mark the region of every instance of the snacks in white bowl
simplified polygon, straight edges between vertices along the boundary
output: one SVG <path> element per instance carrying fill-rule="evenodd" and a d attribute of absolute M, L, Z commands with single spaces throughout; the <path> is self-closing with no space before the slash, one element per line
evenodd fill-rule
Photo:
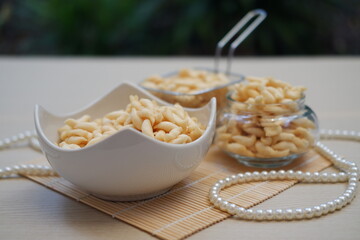
<path fill-rule="evenodd" d="M 58 174 L 84 191 L 104 199 L 116 201 L 126 201 L 143 199 L 158 195 L 168 190 L 175 184 L 188 176 L 199 164 L 207 152 L 212 142 L 215 129 L 216 115 L 216 100 L 212 99 L 206 106 L 198 109 L 186 109 L 190 117 L 196 117 L 205 128 L 201 136 L 194 141 L 184 144 L 168 144 L 146 135 L 133 127 L 127 127 L 90 146 L 76 149 L 65 149 L 58 146 L 59 135 L 57 131 L 67 118 L 78 119 L 87 114 L 95 119 L 102 118 L 115 109 L 126 109 L 129 102 L 129 96 L 134 95 L 154 101 L 160 106 L 170 106 L 165 102 L 161 101 L 138 86 L 130 83 L 122 83 L 107 94 L 86 107 L 65 116 L 54 115 L 40 106 L 35 106 L 35 125 L 41 148 L 52 167 Z"/>
<path fill-rule="evenodd" d="M 90 115 L 84 115 L 77 119 L 70 118 L 65 120 L 65 125 L 58 130 L 60 139 L 59 146 L 66 149 L 77 149 L 92 145 L 125 128 L 133 128 L 141 132 L 150 137 L 167 143 L 182 144 L 188 143 L 194 141 L 200 137 L 206 128 L 200 123 L 196 117 L 190 117 L 183 107 L 177 104 L 173 106 L 159 106 L 156 102 L 146 98 L 139 98 L 136 94 L 129 97 L 130 102 L 124 109 L 113 111 L 107 114 L 102 118 L 91 120 Z"/>

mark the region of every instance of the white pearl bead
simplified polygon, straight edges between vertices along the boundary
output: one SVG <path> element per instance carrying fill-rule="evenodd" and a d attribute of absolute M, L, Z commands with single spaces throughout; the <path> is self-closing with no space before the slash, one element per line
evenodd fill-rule
<path fill-rule="evenodd" d="M 216 199 L 220 196 L 213 194 L 215 195 L 210 196 L 210 201 L 213 203 L 215 203 Z"/>
<path fill-rule="evenodd" d="M 222 211 L 223 211 L 227 210 L 228 206 L 228 202 L 227 201 L 223 201 L 221 202 L 220 202 L 219 206 Z"/>
<path fill-rule="evenodd" d="M 343 169 L 345 166 L 345 161 L 343 159 L 337 158 L 338 159 L 334 159 L 334 161 L 331 161 L 338 166 Z"/>
<path fill-rule="evenodd" d="M 357 181 L 350 182 L 350 178 L 349 180 L 349 184 L 347 185 L 350 187 L 355 187 L 356 189 L 357 185 Z"/>
<path fill-rule="evenodd" d="M 312 182 L 312 176 L 310 172 L 305 172 L 304 175 L 304 180 L 307 182 Z"/>
<path fill-rule="evenodd" d="M 295 178 L 298 180 L 302 180 L 303 178 L 303 172 L 301 171 L 296 171 L 295 174 Z"/>
<path fill-rule="evenodd" d="M 237 216 L 241 217 L 245 215 L 245 213 L 246 209 L 242 207 L 236 207 L 235 210 Z"/>
<path fill-rule="evenodd" d="M 261 181 L 262 180 L 267 180 L 269 176 L 269 173 L 266 171 L 262 171 L 260 174 Z"/>
<path fill-rule="evenodd" d="M 218 182 L 214 184 L 213 187 L 213 188 L 220 189 L 221 187 L 221 186 Z"/>
<path fill-rule="evenodd" d="M 217 197 L 213 203 L 215 207 L 220 207 L 221 202 L 222 204 L 222 199 L 223 198 L 219 197 L 218 198 Z"/>
<path fill-rule="evenodd" d="M 280 170 L 279 172 L 278 170 L 278 178 L 281 179 L 285 179 L 286 175 L 286 172 L 284 170 Z"/>
<path fill-rule="evenodd" d="M 228 187 L 232 185 L 232 181 L 231 178 L 227 177 L 226 179 L 225 177 L 224 183 L 225 181 L 225 186 Z"/>
<path fill-rule="evenodd" d="M 349 184 L 355 183 L 357 186 L 359 179 L 356 177 L 350 177 L 348 180 Z"/>
<path fill-rule="evenodd" d="M 304 217 L 304 213 L 302 209 L 298 208 L 296 209 L 295 210 L 295 218 L 300 219 L 302 219 Z"/>
<path fill-rule="evenodd" d="M 320 179 L 320 173 L 318 172 L 314 172 L 313 174 L 313 178 L 315 182 L 318 182 Z"/>
<path fill-rule="evenodd" d="M 285 215 L 286 219 L 291 220 L 294 216 L 294 211 L 291 209 L 286 209 L 285 211 Z"/>
<path fill-rule="evenodd" d="M 347 165 L 351 168 L 352 167 L 356 167 L 356 164 L 353 162 L 347 162 Z"/>
<path fill-rule="evenodd" d="M 27 138 L 31 137 L 33 135 L 31 131 L 25 131 L 24 133 Z"/>
<path fill-rule="evenodd" d="M 282 219 L 283 215 L 283 210 L 281 209 L 276 209 L 274 215 L 275 215 L 275 219 L 280 220 Z"/>
<path fill-rule="evenodd" d="M 240 174 L 242 173 L 238 174 L 237 175 L 237 183 L 239 183 L 240 184 L 245 182 L 244 174 Z"/>
<path fill-rule="evenodd" d="M 254 213 L 252 209 L 247 209 L 245 212 L 245 217 L 250 220 L 253 219 L 254 215 Z"/>
<path fill-rule="evenodd" d="M 345 201 L 349 201 L 347 200 L 351 199 L 352 196 L 353 195 L 346 192 L 342 195 L 345 199 Z"/>
<path fill-rule="evenodd" d="M 327 204 L 320 204 L 320 208 L 322 212 L 322 214 L 327 214 L 329 212 L 329 208 Z"/>
<path fill-rule="evenodd" d="M 336 199 L 332 202 L 334 202 L 335 206 L 336 209 L 340 209 L 342 206 L 342 201 L 340 199 Z"/>
<path fill-rule="evenodd" d="M 16 171 L 20 170 L 20 166 L 19 165 L 15 165 L 11 168 L 14 168 L 12 169 Z"/>
<path fill-rule="evenodd" d="M 218 192 L 213 190 L 211 190 L 209 194 L 213 196 L 216 195 L 217 195 Z"/>
<path fill-rule="evenodd" d="M 252 179 L 256 181 L 260 180 L 260 173 L 256 171 L 255 170 L 252 174 Z"/>
<path fill-rule="evenodd" d="M 245 180 L 250 181 L 252 178 L 252 174 L 250 172 L 246 172 L 244 175 Z"/>
<path fill-rule="evenodd" d="M 11 144 L 11 140 L 9 138 L 5 138 L 3 141 L 3 145 L 7 147 L 8 146 Z"/>
<path fill-rule="evenodd" d="M 10 167 L 5 167 L 4 169 L 4 173 L 7 175 L 11 174 L 12 172 L 12 168 Z"/>
<path fill-rule="evenodd" d="M 274 180 L 272 179 L 276 179 L 277 175 L 276 171 L 275 170 L 271 170 L 269 173 L 269 179 Z"/>
<path fill-rule="evenodd" d="M 354 191 L 352 190 L 347 189 L 345 192 L 346 193 L 350 194 L 348 195 L 353 195 L 354 193 Z"/>
<path fill-rule="evenodd" d="M 346 198 L 342 195 L 337 198 L 341 201 L 341 206 L 342 208 L 345 204 L 346 206 Z"/>
<path fill-rule="evenodd" d="M 341 173 L 338 173 L 338 180 L 341 181 L 346 181 L 347 179 L 347 174 L 343 172 L 339 172 Z"/>
<path fill-rule="evenodd" d="M 327 203 L 329 210 L 329 212 L 334 212 L 336 209 L 336 204 L 332 201 L 331 201 L 327 202 Z"/>
<path fill-rule="evenodd" d="M 235 175 L 233 175 L 229 178 L 231 178 L 231 182 L 232 184 L 236 184 L 237 182 L 237 176 Z"/>
<path fill-rule="evenodd" d="M 273 210 L 269 209 L 265 211 L 265 219 L 270 220 L 272 220 L 274 218 L 274 214 Z"/>
<path fill-rule="evenodd" d="M 313 213 L 314 211 L 314 216 L 318 217 L 322 215 L 322 211 L 320 207 L 321 206 L 314 206 L 312 209 Z"/>
<path fill-rule="evenodd" d="M 19 140 L 17 136 L 12 136 L 11 138 L 11 142 L 14 143 L 18 142 L 18 140 Z"/>
<path fill-rule="evenodd" d="M 329 181 L 331 182 L 335 182 L 339 181 L 338 178 L 339 180 L 338 174 L 334 173 L 331 173 L 329 176 Z"/>
<path fill-rule="evenodd" d="M 22 133 L 18 134 L 19 141 L 20 140 L 24 140 L 25 138 L 25 134 Z"/>
<path fill-rule="evenodd" d="M 288 170 L 286 173 L 286 178 L 290 179 L 294 179 L 295 178 L 295 174 L 293 170 Z"/>
<path fill-rule="evenodd" d="M 305 217 L 308 218 L 313 218 L 314 217 L 314 213 L 312 209 L 313 208 L 305 208 L 304 211 Z"/>
<path fill-rule="evenodd" d="M 322 173 L 320 176 L 321 181 L 325 182 L 329 181 L 329 174 L 327 173 Z"/>
<path fill-rule="evenodd" d="M 219 180 L 218 182 L 219 184 L 221 189 L 223 189 L 225 185 L 225 181 L 223 180 Z"/>
<path fill-rule="evenodd" d="M 236 212 L 236 205 L 232 203 L 230 203 L 229 205 L 228 203 L 227 209 L 230 214 L 234 215 Z"/>
<path fill-rule="evenodd" d="M 258 220 L 263 220 L 265 217 L 263 210 L 259 209 L 261 210 L 256 210 L 255 213 L 255 219 Z"/>

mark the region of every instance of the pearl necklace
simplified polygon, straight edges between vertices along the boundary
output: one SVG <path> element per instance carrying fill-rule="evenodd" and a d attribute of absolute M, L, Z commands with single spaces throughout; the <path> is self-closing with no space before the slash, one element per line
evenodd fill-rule
<path fill-rule="evenodd" d="M 21 142 L 23 142 L 27 140 L 30 147 L 33 148 L 33 149 L 41 152 L 41 148 L 39 143 L 37 139 L 37 136 L 35 131 L 26 131 L 22 133 L 20 133 L 9 138 L 6 138 L 2 140 L 0 140 L 0 150 L 2 150 L 8 148 L 17 144 Z"/>
<path fill-rule="evenodd" d="M 359 176 L 356 164 L 341 157 L 336 154 L 320 142 L 317 142 L 315 149 L 318 153 L 330 160 L 335 166 L 345 172 L 335 173 L 327 173 L 294 171 L 290 170 L 252 172 L 240 173 L 218 181 L 211 188 L 209 194 L 210 201 L 215 207 L 227 212 L 240 218 L 250 220 L 288 220 L 318 217 L 342 208 L 353 200 L 355 196 Z M 324 183 L 331 183 L 348 181 L 348 186 L 344 193 L 334 200 L 315 206 L 306 208 L 286 209 L 279 209 L 255 210 L 242 208 L 221 198 L 219 194 L 222 189 L 229 187 L 235 184 L 240 184 L 253 181 L 280 180 L 295 180 L 303 182 Z M 54 176 L 58 174 L 48 166 L 36 165 L 17 165 L 0 169 L 0 178 L 4 178 L 13 175 L 25 175 Z M 0 142 L 0 150 L 10 147 L 24 140 L 28 140 L 31 147 L 37 150 L 41 150 L 35 132 L 26 131 L 10 138 L 7 138 Z M 351 131 L 329 130 L 321 130 L 321 139 L 336 139 L 360 141 L 360 132 Z"/>
<path fill-rule="evenodd" d="M 24 165 L 15 165 L 11 167 L 6 167 L 2 169 L 0 167 L 0 178 L 5 178 L 14 175 L 26 175 L 47 176 L 57 176 L 58 174 L 54 171 L 53 171 L 51 167 L 40 165 L 36 165 L 30 164 Z M 11 137 L 0 140 L 0 150 L 3 150 L 19 144 L 19 143 L 28 141 L 28 145 L 33 149 L 41 152 L 41 148 L 35 131 L 26 131 L 15 135 Z"/>
<path fill-rule="evenodd" d="M 215 183 L 210 190 L 209 195 L 210 202 L 217 208 L 221 210 L 229 213 L 239 218 L 250 220 L 289 220 L 319 217 L 335 211 L 342 208 L 351 202 L 355 196 L 359 176 L 358 173 L 358 168 L 355 163 L 347 160 L 339 156 L 320 142 L 317 142 L 315 149 L 318 153 L 330 160 L 335 166 L 345 172 L 335 173 L 328 173 L 293 171 L 294 170 L 283 171 L 285 170 L 276 171 L 248 172 L 230 176 Z M 220 191 L 235 184 L 240 184 L 255 181 L 278 180 L 295 180 L 303 182 L 324 183 L 331 183 L 348 181 L 348 186 L 344 193 L 334 200 L 315 206 L 306 208 L 286 209 L 272 209 L 260 210 L 247 209 L 238 206 L 225 200 L 219 196 Z M 329 130 L 323 130 L 321 133 L 321 139 L 336 139 L 360 141 L 360 132 L 351 131 Z"/>

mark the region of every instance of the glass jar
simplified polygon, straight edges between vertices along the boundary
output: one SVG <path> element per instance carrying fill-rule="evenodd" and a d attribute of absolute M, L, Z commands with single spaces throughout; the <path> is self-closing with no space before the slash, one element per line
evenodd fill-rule
<path fill-rule="evenodd" d="M 313 110 L 309 107 L 305 105 L 305 96 L 295 101 L 289 101 L 277 104 L 252 104 L 240 102 L 233 99 L 230 92 L 227 96 L 227 107 L 220 113 L 218 121 L 218 126 L 216 131 L 215 144 L 221 148 L 224 152 L 233 157 L 239 162 L 248 166 L 259 167 L 280 167 L 288 164 L 308 151 L 309 151 L 318 139 L 318 120 Z"/>

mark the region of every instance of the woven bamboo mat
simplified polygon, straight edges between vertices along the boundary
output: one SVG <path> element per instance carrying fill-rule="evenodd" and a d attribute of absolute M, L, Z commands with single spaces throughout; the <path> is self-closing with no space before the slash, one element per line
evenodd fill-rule
<path fill-rule="evenodd" d="M 230 174 L 242 172 L 260 170 L 243 166 L 239 164 L 233 159 L 227 156 L 215 147 L 211 147 L 206 158 L 194 172 L 188 177 L 176 185 L 168 192 L 160 196 L 148 200 L 132 202 L 117 202 L 105 201 L 88 194 L 82 191 L 64 179 L 57 177 L 37 177 L 27 176 L 28 178 L 49 188 L 87 205 L 99 210 L 117 219 L 124 221 L 161 239 L 183 239 L 201 230 L 229 217 L 230 215 L 214 208 L 209 202 L 207 197 L 210 187 L 218 180 L 224 178 Z M 233 186 L 223 191 L 221 195 L 226 199 L 245 208 L 249 208 L 266 200 L 294 185 L 296 181 L 288 181 L 274 181 L 256 182 Z M 295 160 L 292 164 L 285 167 L 284 169 L 288 169 L 307 171 L 319 171 L 331 165 L 331 163 L 319 155 L 315 151 L 311 151 L 300 159 Z"/>

